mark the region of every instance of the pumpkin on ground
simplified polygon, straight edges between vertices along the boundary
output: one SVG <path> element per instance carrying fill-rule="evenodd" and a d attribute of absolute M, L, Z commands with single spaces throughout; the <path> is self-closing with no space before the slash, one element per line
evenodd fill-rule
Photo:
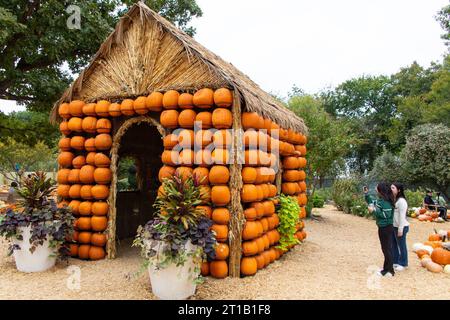
<path fill-rule="evenodd" d="M 214 260 L 216 261 L 212 261 L 209 266 L 210 275 L 216 278 L 224 278 L 228 276 L 228 265 L 226 261 L 218 260 Z"/>
<path fill-rule="evenodd" d="M 447 250 L 442 248 L 436 248 L 432 251 L 431 256 L 432 261 L 440 265 L 446 265 L 450 264 L 450 251 Z"/>
<path fill-rule="evenodd" d="M 248 276 L 255 275 L 258 269 L 257 266 L 257 262 L 255 258 L 251 257 L 244 257 L 243 259 L 242 257 L 240 269 L 242 274 Z"/>

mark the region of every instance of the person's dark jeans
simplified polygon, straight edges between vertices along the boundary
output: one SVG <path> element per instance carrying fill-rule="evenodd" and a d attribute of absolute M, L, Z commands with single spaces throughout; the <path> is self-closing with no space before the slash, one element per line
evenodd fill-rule
<path fill-rule="evenodd" d="M 393 266 L 392 245 L 393 239 L 392 235 L 394 231 L 393 230 L 393 226 L 392 224 L 384 227 L 378 227 L 378 233 L 382 251 L 384 256 L 384 261 L 383 270 L 381 271 L 383 275 L 387 272 L 392 272 L 390 273 L 395 274 Z"/>
<path fill-rule="evenodd" d="M 442 219 L 447 220 L 447 209 L 444 207 L 439 207 L 438 209 L 439 213 L 439 217 L 444 218 Z"/>
<path fill-rule="evenodd" d="M 402 237 L 398 237 L 398 228 L 394 227 L 393 236 L 392 251 L 393 259 L 393 263 L 396 264 L 406 267 L 408 266 L 408 256 L 406 240 L 406 236 L 409 230 L 409 226 L 407 226 L 403 228 L 403 233 Z"/>

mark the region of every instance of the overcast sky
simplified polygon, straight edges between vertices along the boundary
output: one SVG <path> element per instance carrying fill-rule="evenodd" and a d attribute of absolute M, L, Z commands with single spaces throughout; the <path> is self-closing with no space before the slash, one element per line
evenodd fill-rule
<path fill-rule="evenodd" d="M 393 73 L 415 61 L 422 65 L 428 66 L 432 61 L 441 60 L 446 49 L 440 36 L 444 32 L 433 16 L 443 7 L 448 4 L 448 0 L 299 0 L 196 0 L 203 11 L 203 16 L 192 23 L 197 29 L 196 39 L 207 48 L 233 64 L 247 75 L 264 89 L 285 96 L 294 83 L 309 93 L 314 93 L 324 88 L 337 85 L 343 81 L 364 74 L 376 75 Z M 14 105 L 0 100 L 0 110 L 8 112 L 17 109 Z"/>

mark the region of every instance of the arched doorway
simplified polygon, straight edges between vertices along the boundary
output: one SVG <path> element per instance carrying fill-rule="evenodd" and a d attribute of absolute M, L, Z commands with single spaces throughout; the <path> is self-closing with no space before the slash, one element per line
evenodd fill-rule
<path fill-rule="evenodd" d="M 117 254 L 117 242 L 124 239 L 133 238 L 139 225 L 143 225 L 153 216 L 154 211 L 152 206 L 156 198 L 159 185 L 158 172 L 162 164 L 160 156 L 163 150 L 162 138 L 166 133 L 162 126 L 152 118 L 142 116 L 130 119 L 120 123 L 114 123 L 112 127 L 119 128 L 114 133 L 113 146 L 111 150 L 111 165 L 113 176 L 108 202 L 110 206 L 109 217 L 107 253 L 109 258 L 115 258 Z"/>

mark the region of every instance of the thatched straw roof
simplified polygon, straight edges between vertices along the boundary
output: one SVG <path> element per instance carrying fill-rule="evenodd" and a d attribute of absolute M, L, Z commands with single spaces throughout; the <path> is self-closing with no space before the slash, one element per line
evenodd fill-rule
<path fill-rule="evenodd" d="M 203 87 L 217 88 L 225 86 L 235 90 L 242 98 L 244 110 L 255 112 L 274 121 L 285 128 L 291 128 L 303 133 L 307 133 L 307 129 L 302 119 L 298 117 L 232 65 L 208 50 L 141 2 L 137 2 L 120 20 L 115 29 L 101 46 L 87 67 L 64 93 L 60 100 L 56 102 L 52 112 L 51 119 L 55 121 L 59 120 L 57 110 L 60 103 L 78 99 L 91 102 L 102 99 L 117 100 L 127 97 L 135 97 L 141 95 L 146 95 L 153 91 L 165 91 L 170 89 L 181 90 L 196 90 Z"/>

